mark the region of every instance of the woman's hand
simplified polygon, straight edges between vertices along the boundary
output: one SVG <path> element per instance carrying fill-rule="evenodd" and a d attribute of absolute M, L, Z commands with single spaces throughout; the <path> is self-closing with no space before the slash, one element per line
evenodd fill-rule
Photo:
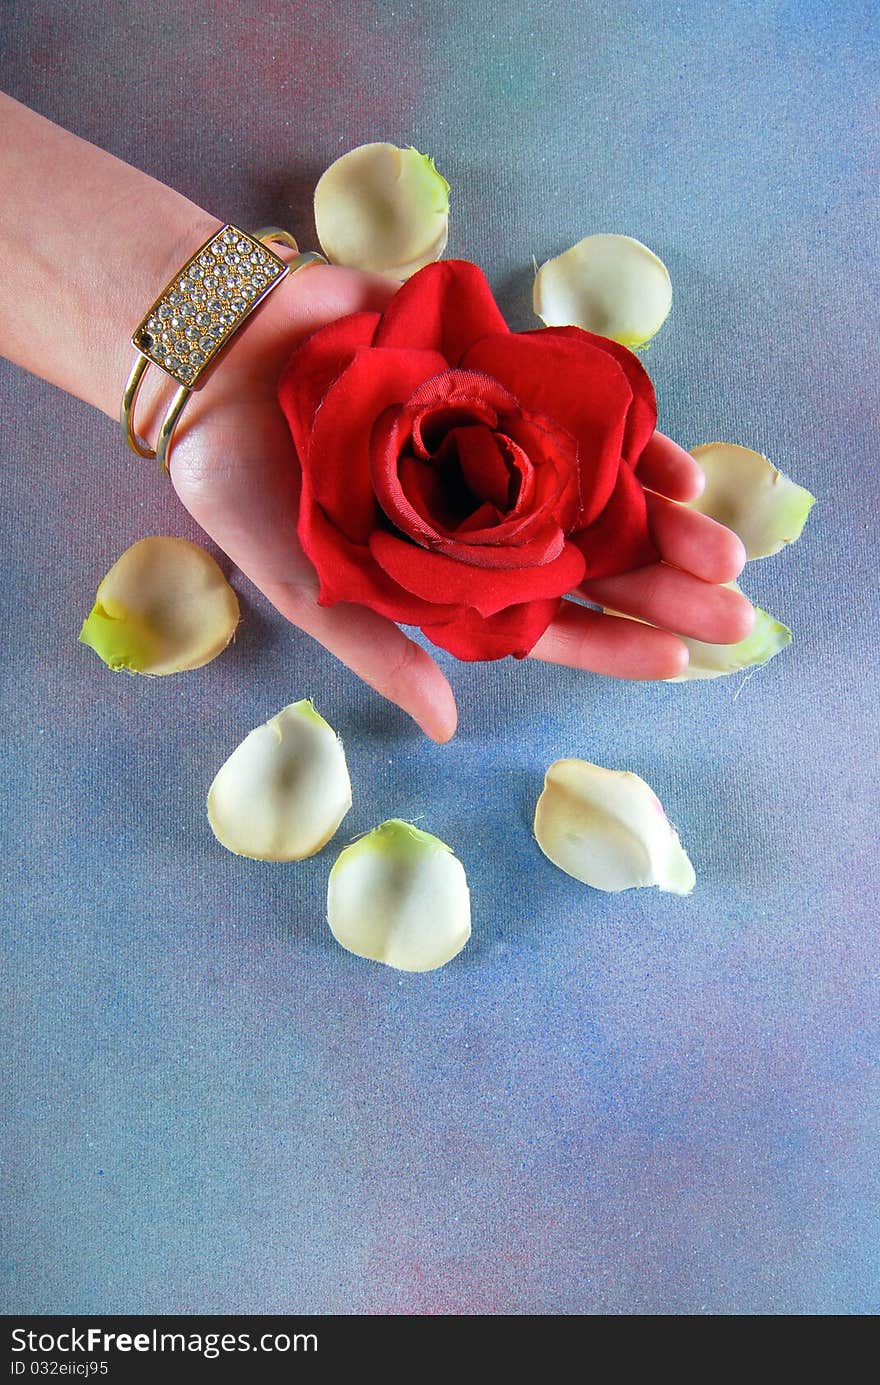
<path fill-rule="evenodd" d="M 277 379 L 294 346 L 314 329 L 358 309 L 383 309 L 394 291 L 386 280 L 321 265 L 300 271 L 279 285 L 233 338 L 206 384 L 189 399 L 171 448 L 171 476 L 183 502 L 204 529 L 284 615 L 327 647 L 370 685 L 405 709 L 435 741 L 454 734 L 457 708 L 449 684 L 431 656 L 393 624 L 369 610 L 349 605 L 317 606 L 317 579 L 297 540 L 297 468 L 290 433 L 276 398 Z M 121 392 L 133 358 L 128 338 L 147 306 L 198 245 L 223 224 L 176 192 L 0 93 L 0 184 L 16 194 L 0 201 L 0 354 L 118 418 Z M 702 487 L 702 473 L 689 455 L 657 434 L 640 462 L 640 477 L 649 491 L 653 534 L 663 562 L 589 585 L 578 596 L 637 618 L 627 621 L 570 601 L 532 651 L 532 657 L 625 678 L 673 677 L 686 663 L 686 649 L 675 633 L 717 643 L 736 642 L 750 631 L 754 613 L 744 597 L 718 585 L 737 576 L 744 559 L 741 543 L 730 531 L 672 502 L 692 499 Z M 171 395 L 153 370 L 145 376 L 135 412 L 138 432 L 152 440 Z"/>
<path fill-rule="evenodd" d="M 280 285 L 233 340 L 208 383 L 188 402 L 171 449 L 171 476 L 181 500 L 200 525 L 286 617 L 325 646 L 373 688 L 408 712 L 431 738 L 444 742 L 454 734 L 457 716 L 451 686 L 431 656 L 390 621 L 365 608 L 344 604 L 322 609 L 317 603 L 318 580 L 296 537 L 298 473 L 290 432 L 276 399 L 276 382 L 293 348 L 308 333 L 342 315 L 364 309 L 382 310 L 394 291 L 385 279 L 318 265 L 301 271 Z M 746 557 L 739 539 L 723 526 L 673 502 L 693 499 L 702 488 L 702 474 L 694 459 L 659 433 L 644 454 L 638 473 L 648 488 L 653 535 L 663 561 L 626 575 L 589 583 L 576 596 L 638 619 L 628 621 L 569 601 L 530 656 L 622 678 L 659 679 L 675 676 L 688 662 L 681 634 L 714 643 L 736 642 L 750 632 L 754 610 L 741 595 L 718 585 L 736 578 Z"/>

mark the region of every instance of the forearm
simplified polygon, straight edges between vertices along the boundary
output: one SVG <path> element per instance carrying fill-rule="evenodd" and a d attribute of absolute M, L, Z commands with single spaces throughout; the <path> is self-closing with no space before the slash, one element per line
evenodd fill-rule
<path fill-rule="evenodd" d="M 129 336 L 176 269 L 222 223 L 176 192 L 0 93 L 0 354 L 116 418 L 124 383 L 134 356 Z M 150 402 L 145 380 L 144 403 Z"/>

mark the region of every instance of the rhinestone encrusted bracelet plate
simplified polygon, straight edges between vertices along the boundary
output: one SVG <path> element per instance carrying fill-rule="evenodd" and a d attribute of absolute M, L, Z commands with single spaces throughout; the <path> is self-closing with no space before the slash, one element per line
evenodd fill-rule
<path fill-rule="evenodd" d="M 228 224 L 197 250 L 151 307 L 131 338 L 134 347 L 182 385 L 195 390 L 216 354 L 280 277 L 287 273 L 288 265 L 261 242 Z"/>

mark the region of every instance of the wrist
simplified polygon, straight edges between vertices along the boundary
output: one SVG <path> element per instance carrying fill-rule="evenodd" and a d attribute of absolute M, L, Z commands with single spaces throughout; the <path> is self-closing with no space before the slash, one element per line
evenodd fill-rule
<path fill-rule="evenodd" d="M 187 256 L 221 223 L 163 184 L 0 93 L 0 185 L 9 193 L 0 200 L 0 354 L 115 417 L 133 355 L 129 337 L 149 306 Z"/>
<path fill-rule="evenodd" d="M 104 308 L 105 366 L 97 397 L 90 400 L 111 417 L 118 418 L 123 389 L 136 355 L 130 337 L 150 306 L 196 249 L 225 224 L 171 190 L 156 184 L 157 191 L 145 195 L 126 210 L 125 224 L 117 228 L 113 239 L 114 251 L 107 261 L 110 274 Z M 155 369 L 146 373 L 138 398 L 138 426 L 142 434 L 150 435 L 177 386 L 174 382 Z"/>

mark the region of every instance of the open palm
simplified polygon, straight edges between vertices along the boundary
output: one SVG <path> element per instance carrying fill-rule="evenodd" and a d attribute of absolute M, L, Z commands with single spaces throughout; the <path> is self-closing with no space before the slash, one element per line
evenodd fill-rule
<path fill-rule="evenodd" d="M 180 499 L 201 526 L 283 615 L 326 647 L 372 687 L 407 711 L 431 738 L 444 742 L 455 732 L 457 713 L 450 684 L 431 656 L 390 621 L 363 607 L 343 603 L 324 609 L 317 604 L 318 580 L 297 539 L 298 472 L 290 432 L 276 399 L 276 382 L 294 347 L 310 332 L 347 313 L 384 308 L 394 289 L 385 280 L 343 269 L 315 266 L 288 278 L 265 302 L 223 355 L 222 364 L 186 407 L 171 452 L 171 475 Z M 663 561 L 621 576 L 590 582 L 573 595 L 638 618 L 639 624 L 568 601 L 529 656 L 622 678 L 657 679 L 675 676 L 688 661 L 680 635 L 725 644 L 746 637 L 754 620 L 753 609 L 742 595 L 720 584 L 736 578 L 746 557 L 739 539 L 723 526 L 675 502 L 693 500 L 702 487 L 702 473 L 688 453 L 657 433 L 639 463 L 638 473 L 647 489 L 652 536 Z"/>

